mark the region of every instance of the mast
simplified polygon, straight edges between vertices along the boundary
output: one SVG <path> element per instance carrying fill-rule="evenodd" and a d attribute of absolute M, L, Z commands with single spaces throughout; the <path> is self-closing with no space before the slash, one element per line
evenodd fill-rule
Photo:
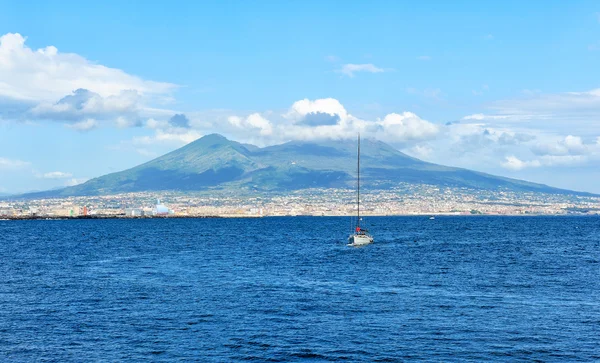
<path fill-rule="evenodd" d="M 357 155 L 358 153 L 357 162 L 357 227 L 360 228 L 360 133 L 358 133 L 358 150 Z"/>

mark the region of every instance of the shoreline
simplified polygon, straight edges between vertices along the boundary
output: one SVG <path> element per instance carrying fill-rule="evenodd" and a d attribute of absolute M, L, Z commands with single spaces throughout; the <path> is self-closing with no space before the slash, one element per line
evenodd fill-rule
<path fill-rule="evenodd" d="M 264 216 L 242 215 L 182 215 L 160 216 L 136 216 L 114 215 L 96 215 L 92 216 L 0 216 L 0 221 L 23 220 L 95 220 L 118 219 L 134 220 L 147 219 L 217 219 L 240 218 L 248 218 L 252 219 L 259 218 L 266 218 L 281 217 L 290 218 L 299 217 L 303 218 L 308 217 L 355 217 L 350 215 L 270 215 Z M 424 218 L 435 217 L 573 217 L 598 216 L 598 214 L 581 214 L 577 213 L 563 214 L 535 214 L 531 213 L 529 214 L 406 214 L 372 215 L 367 215 L 363 217 L 420 217 Z"/>

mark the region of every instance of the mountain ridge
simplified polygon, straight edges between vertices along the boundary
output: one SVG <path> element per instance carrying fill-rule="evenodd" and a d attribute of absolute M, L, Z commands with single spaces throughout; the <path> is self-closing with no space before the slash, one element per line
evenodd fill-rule
<path fill-rule="evenodd" d="M 180 148 L 132 168 L 98 177 L 79 185 L 48 191 L 24 194 L 23 198 L 104 195 L 131 192 L 174 190 L 186 192 L 219 189 L 237 190 L 241 188 L 257 191 L 287 191 L 311 188 L 349 188 L 354 186 L 356 175 L 356 142 L 345 140 L 293 141 L 261 148 L 253 145 L 236 142 L 218 134 L 209 134 Z M 585 195 L 590 196 L 595 194 L 551 187 L 547 185 L 492 175 L 480 172 L 430 163 L 407 155 L 387 144 L 375 139 L 364 139 L 361 143 L 361 178 L 365 189 L 387 189 L 402 182 L 434 185 L 442 187 L 459 187 L 488 190 L 503 190 L 560 194 Z"/>

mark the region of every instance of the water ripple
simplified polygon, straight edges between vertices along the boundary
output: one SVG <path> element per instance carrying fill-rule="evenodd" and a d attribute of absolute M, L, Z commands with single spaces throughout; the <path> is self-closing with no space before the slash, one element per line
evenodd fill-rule
<path fill-rule="evenodd" d="M 420 217 L 364 218 L 376 237 L 375 244 L 359 249 L 345 247 L 346 218 L 201 219 L 34 221 L 0 221 L 0 359 L 20 361 L 127 361 L 170 360 L 285 362 L 289 361 L 392 362 L 408 360 L 443 361 L 600 361 L 600 224 L 595 217 L 439 217 L 433 222 Z"/>

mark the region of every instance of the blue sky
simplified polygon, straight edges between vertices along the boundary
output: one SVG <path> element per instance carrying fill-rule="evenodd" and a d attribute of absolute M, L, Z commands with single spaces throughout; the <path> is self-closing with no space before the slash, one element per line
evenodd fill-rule
<path fill-rule="evenodd" d="M 211 132 L 218 132 L 236 140 L 265 145 L 296 139 L 347 137 L 361 131 L 368 136 L 380 138 L 407 153 L 429 161 L 580 190 L 600 192 L 600 141 L 600 11 L 597 1 L 491 2 L 315 2 L 169 2 L 158 4 L 142 2 L 51 2 L 31 4 L 14 1 L 0 2 L 0 194 L 58 187 L 137 165 Z M 311 120 L 325 120 L 323 125 L 305 122 L 315 114 L 330 115 Z"/>

